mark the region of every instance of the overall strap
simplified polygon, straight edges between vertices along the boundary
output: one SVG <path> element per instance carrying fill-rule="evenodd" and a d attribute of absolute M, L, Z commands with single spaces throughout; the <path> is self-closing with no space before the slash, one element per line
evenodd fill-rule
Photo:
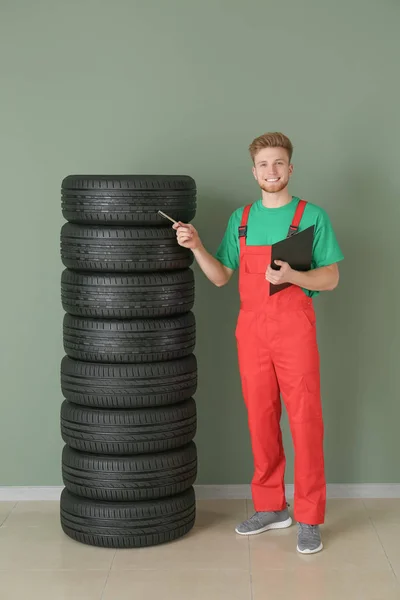
<path fill-rule="evenodd" d="M 246 245 L 247 230 L 247 226 L 249 214 L 252 205 L 250 204 L 246 206 L 245 205 L 242 216 L 241 223 L 238 229 L 238 231 L 240 246 L 241 247 Z"/>
<path fill-rule="evenodd" d="M 296 233 L 297 233 L 303 214 L 307 203 L 308 202 L 304 200 L 300 200 L 297 206 L 295 214 L 291 225 L 290 225 L 287 237 L 289 237 Z"/>

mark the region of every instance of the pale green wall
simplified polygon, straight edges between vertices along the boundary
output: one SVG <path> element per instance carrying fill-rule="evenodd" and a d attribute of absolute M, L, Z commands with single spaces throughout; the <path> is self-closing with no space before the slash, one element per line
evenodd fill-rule
<path fill-rule="evenodd" d="M 77 1 L 43 0 L 39 2 L 2 0 L 0 6 L 1 104 L 0 108 L 1 172 L 1 305 L 2 327 L 0 453 L 2 485 L 60 485 L 60 410 L 59 363 L 63 354 L 60 291 L 59 231 L 62 224 L 59 187 L 62 177 L 72 173 L 171 173 L 192 175 L 198 184 L 198 211 L 195 222 L 208 249 L 215 251 L 232 210 L 258 197 L 258 189 L 251 175 L 247 146 L 254 137 L 268 130 L 282 130 L 292 138 L 295 148 L 292 192 L 324 207 L 329 212 L 346 258 L 341 270 L 340 288 L 317 299 L 324 396 L 327 477 L 329 482 L 399 482 L 400 415 L 399 368 L 400 344 L 398 242 L 400 217 L 399 118 L 399 5 L 396 1 L 340 0 L 334 1 L 202 0 L 152 0 Z M 234 329 L 238 305 L 236 279 L 225 289 L 214 288 L 196 268 L 197 355 L 199 364 L 198 414 L 199 484 L 248 483 L 252 473 L 250 447 L 237 370 Z M 292 481 L 292 453 L 286 418 L 284 424 L 288 463 L 288 482 Z"/>

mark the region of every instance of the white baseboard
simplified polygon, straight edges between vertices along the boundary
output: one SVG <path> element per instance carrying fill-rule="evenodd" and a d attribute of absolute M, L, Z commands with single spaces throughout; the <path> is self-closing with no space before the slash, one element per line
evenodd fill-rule
<path fill-rule="evenodd" d="M 25 487 L 21 486 L 13 486 L 5 487 L 0 487 L 0 501 L 11 501 L 15 502 L 20 501 L 46 501 L 59 500 L 63 486 L 48 486 L 44 487 L 36 486 Z"/>
<path fill-rule="evenodd" d="M 328 498 L 400 498 L 400 484 L 327 484 L 327 494 Z M 0 501 L 10 501 L 14 502 L 23 501 L 58 501 L 62 490 L 64 486 L 30 487 L 17 486 L 13 487 L 0 487 Z M 251 499 L 251 490 L 249 485 L 242 485 L 195 485 L 196 499 Z M 292 483 L 285 486 L 287 498 L 293 498 L 294 487 Z"/>

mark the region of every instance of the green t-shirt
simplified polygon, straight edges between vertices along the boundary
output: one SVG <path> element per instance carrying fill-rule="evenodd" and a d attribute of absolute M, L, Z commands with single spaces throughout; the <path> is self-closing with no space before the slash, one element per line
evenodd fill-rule
<path fill-rule="evenodd" d="M 263 205 L 261 199 L 252 204 L 248 220 L 247 245 L 271 245 L 286 238 L 289 227 L 292 222 L 299 199 L 298 197 L 293 197 L 291 202 L 282 207 L 274 208 L 268 208 Z M 344 259 L 343 255 L 338 243 L 329 218 L 325 210 L 308 201 L 300 224 L 299 231 L 315 225 L 312 261 L 312 269 L 333 264 Z M 240 207 L 232 214 L 229 220 L 224 236 L 215 256 L 222 264 L 234 270 L 238 269 L 240 248 L 238 233 L 238 228 L 240 224 L 244 207 Z M 320 292 L 303 290 L 310 297 L 317 296 Z"/>

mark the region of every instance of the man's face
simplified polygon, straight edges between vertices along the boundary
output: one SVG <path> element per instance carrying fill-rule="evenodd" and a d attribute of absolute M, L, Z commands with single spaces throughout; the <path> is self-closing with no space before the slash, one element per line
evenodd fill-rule
<path fill-rule="evenodd" d="M 261 189 L 269 193 L 276 193 L 286 188 L 293 171 L 293 165 L 289 163 L 288 152 L 283 148 L 264 148 L 258 152 L 255 158 L 255 165 L 253 168 L 253 174 Z"/>

